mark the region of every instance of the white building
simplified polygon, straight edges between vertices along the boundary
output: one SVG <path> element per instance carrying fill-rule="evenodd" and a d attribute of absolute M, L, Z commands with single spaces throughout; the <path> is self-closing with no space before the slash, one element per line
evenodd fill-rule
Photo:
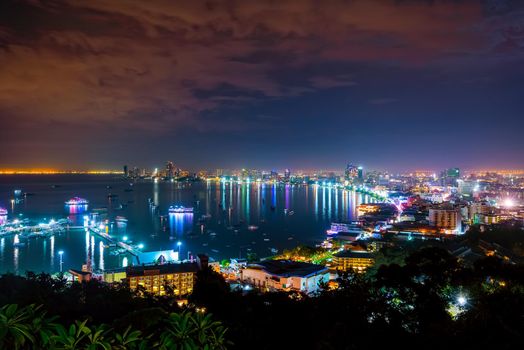
<path fill-rule="evenodd" d="M 327 283 L 329 280 L 329 272 L 327 268 L 321 265 L 285 260 L 270 260 L 261 262 L 249 264 L 241 273 L 241 281 L 251 284 L 259 288 L 269 290 L 300 291 L 308 294 L 318 291 L 320 283 Z"/>

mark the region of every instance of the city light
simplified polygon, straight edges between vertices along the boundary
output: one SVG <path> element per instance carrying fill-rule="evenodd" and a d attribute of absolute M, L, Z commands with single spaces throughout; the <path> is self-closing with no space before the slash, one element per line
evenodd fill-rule
<path fill-rule="evenodd" d="M 124 242 L 128 240 L 128 237 L 127 236 L 123 236 L 123 240 Z"/>
<path fill-rule="evenodd" d="M 458 305 L 463 306 L 465 306 L 467 302 L 467 300 L 465 296 L 461 295 L 457 297 L 457 301 Z"/>
<path fill-rule="evenodd" d="M 515 206 L 515 203 L 513 199 L 511 198 L 506 198 L 503 202 L 503 206 L 507 208 L 510 208 Z"/>
<path fill-rule="evenodd" d="M 144 248 L 144 244 L 142 243 L 141 242 L 138 246 L 139 249 L 143 249 Z"/>

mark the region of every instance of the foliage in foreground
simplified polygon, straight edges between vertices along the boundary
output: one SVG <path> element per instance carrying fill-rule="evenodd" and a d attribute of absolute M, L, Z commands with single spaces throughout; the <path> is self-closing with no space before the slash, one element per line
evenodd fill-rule
<path fill-rule="evenodd" d="M 48 317 L 46 313 L 41 306 L 30 305 L 23 307 L 13 304 L 8 304 L 0 308 L 0 348 L 5 349 L 165 349 L 225 349 L 229 343 L 226 339 L 226 328 L 219 322 L 213 320 L 211 315 L 198 312 L 185 311 L 181 313 L 171 313 L 162 321 L 155 325 L 156 331 L 145 333 L 129 326 L 121 333 L 104 324 L 98 325 L 89 325 L 88 320 L 76 321 L 68 326 L 58 323 L 56 317 Z"/>
<path fill-rule="evenodd" d="M 338 279 L 338 290 L 324 290 L 315 297 L 284 293 L 233 292 L 221 276 L 209 270 L 200 271 L 189 303 L 208 310 L 213 316 L 181 310 L 173 298 L 136 295 L 123 286 L 111 287 L 96 281 L 69 285 L 46 274 L 30 274 L 26 277 L 7 275 L 0 276 L 0 306 L 4 304 L 0 318 L 0 348 L 103 349 L 103 345 L 118 349 L 181 348 L 215 348 L 256 349 L 326 349 L 413 348 L 420 349 L 489 348 L 506 349 L 519 348 L 524 341 L 524 266 L 507 263 L 492 256 L 479 260 L 473 266 L 465 265 L 444 250 L 437 248 L 424 248 L 397 258 L 398 262 L 380 266 L 371 276 L 349 274 Z"/>

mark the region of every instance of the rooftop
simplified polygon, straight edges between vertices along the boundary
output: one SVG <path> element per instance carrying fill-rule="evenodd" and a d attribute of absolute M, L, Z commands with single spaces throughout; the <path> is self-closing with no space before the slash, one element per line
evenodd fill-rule
<path fill-rule="evenodd" d="M 248 265 L 248 268 L 260 268 L 269 273 L 273 275 L 277 275 L 283 277 L 288 277 L 292 276 L 305 277 L 316 274 L 321 272 L 328 271 L 326 267 L 319 265 L 309 263 L 292 261 L 290 260 L 269 260 L 260 262 Z"/>
<path fill-rule="evenodd" d="M 373 255 L 368 252 L 364 251 L 349 250 L 345 250 L 338 253 L 334 254 L 335 257 L 344 258 L 373 258 Z"/>
<path fill-rule="evenodd" d="M 153 265 L 137 266 L 133 266 L 127 267 L 126 272 L 128 277 L 140 276 L 149 275 L 159 275 L 177 273 L 198 272 L 198 265 L 195 263 L 181 263 L 179 264 L 163 264 Z"/>

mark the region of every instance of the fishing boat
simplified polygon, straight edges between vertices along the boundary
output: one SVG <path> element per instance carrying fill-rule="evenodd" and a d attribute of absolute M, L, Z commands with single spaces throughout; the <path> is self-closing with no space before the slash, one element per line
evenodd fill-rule
<path fill-rule="evenodd" d="M 169 209 L 169 213 L 193 213 L 193 209 L 192 207 L 174 206 L 170 206 Z"/>

